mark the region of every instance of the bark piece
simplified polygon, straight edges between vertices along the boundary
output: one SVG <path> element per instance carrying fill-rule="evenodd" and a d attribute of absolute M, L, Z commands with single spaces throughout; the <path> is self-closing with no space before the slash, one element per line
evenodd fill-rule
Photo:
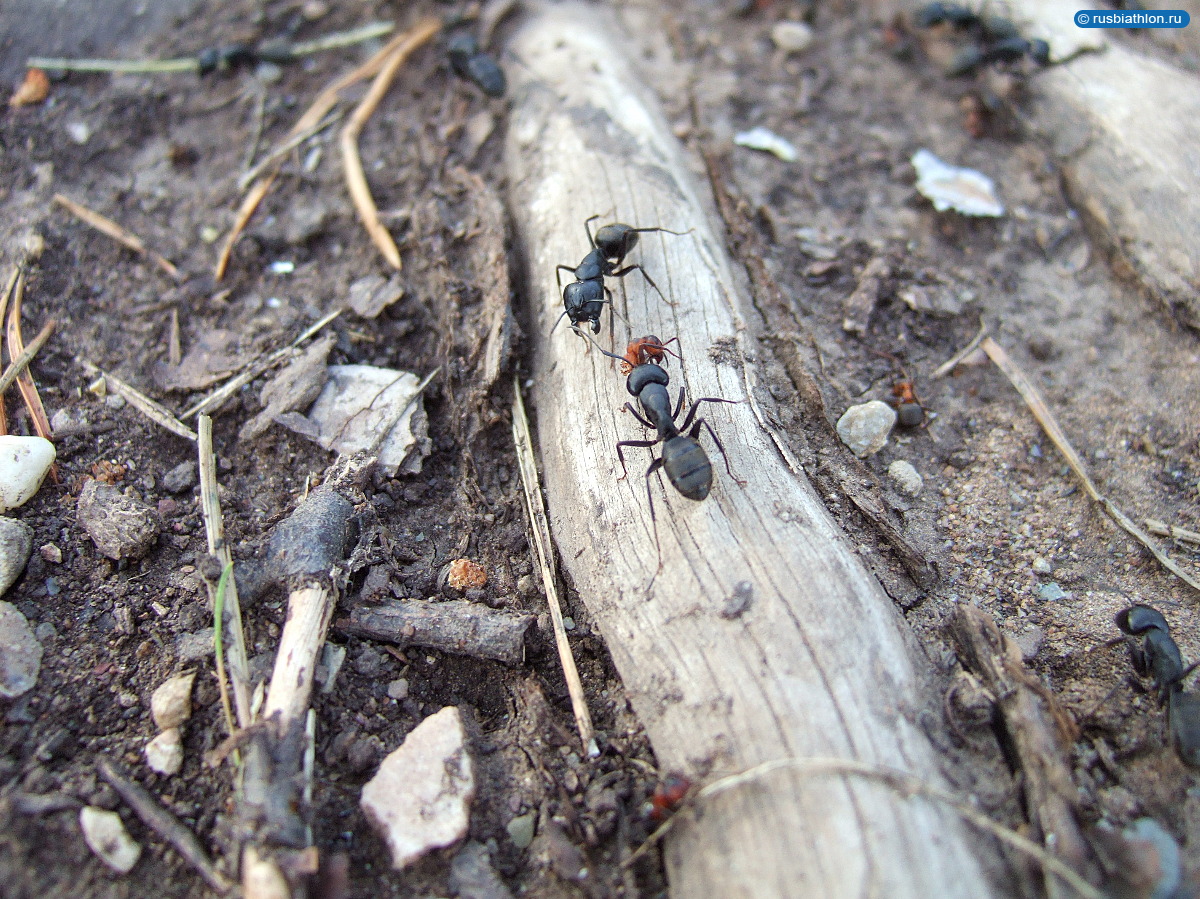
<path fill-rule="evenodd" d="M 513 68 L 513 104 L 505 149 L 511 205 L 529 277 L 535 394 L 548 506 L 564 566 L 605 637 L 662 768 L 701 778 L 784 757 L 833 756 L 903 768 L 940 785 L 933 749 L 916 721 L 926 699 L 909 654 L 909 638 L 893 606 L 853 553 L 790 456 L 785 458 L 748 403 L 703 410 L 747 486 L 732 484 L 707 433 L 700 435 L 720 475 L 708 499 L 696 504 L 651 477 L 663 563 L 650 596 L 646 590 L 659 562 L 643 473 L 651 454 L 630 449 L 630 476 L 622 481 L 614 443 L 643 435 L 630 416 L 619 411 L 629 398 L 616 367 L 563 326 L 549 333 L 563 306 L 554 266 L 577 265 L 589 248 L 582 227 L 588 216 L 692 234 L 645 234 L 625 263 L 641 263 L 675 305 L 665 303 L 636 276 L 610 282 L 617 306 L 632 325 L 613 341 L 619 354 L 630 336 L 680 337 L 682 362 L 669 361 L 672 394 L 684 385 L 689 396 L 745 400 L 756 375 L 739 339 L 746 302 L 667 124 L 622 54 L 627 42 L 594 7 L 566 3 L 532 15 L 509 48 L 525 65 Z M 807 779 L 780 770 L 767 782 L 721 794 L 667 839 L 666 860 L 674 895 L 985 896 L 990 892 L 973 847 L 978 841 L 954 816 L 923 801 L 842 776 Z M 742 580 L 750 583 L 756 601 L 735 621 L 719 617 L 727 599 Z"/>
<path fill-rule="evenodd" d="M 429 602 L 416 600 L 408 600 L 353 610 L 349 618 L 338 621 L 336 627 L 344 633 L 406 645 L 424 646 L 455 654 L 500 661 L 510 665 L 521 665 L 524 660 L 524 637 L 536 619 L 532 615 L 494 609 L 482 604 L 466 601 Z"/>

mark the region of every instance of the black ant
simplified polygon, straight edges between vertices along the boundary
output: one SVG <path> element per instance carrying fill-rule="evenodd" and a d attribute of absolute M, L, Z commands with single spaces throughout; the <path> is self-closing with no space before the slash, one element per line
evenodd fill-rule
<path fill-rule="evenodd" d="M 585 228 L 592 249 L 576 267 L 563 264 L 556 265 L 556 279 L 561 288 L 561 271 L 566 270 L 576 279 L 563 290 L 564 311 L 559 320 L 565 315 L 576 329 L 582 322 L 589 322 L 593 333 L 600 333 L 599 319 L 603 305 L 612 303 L 612 293 L 604 283 L 604 277 L 618 278 L 638 269 L 663 300 L 669 302 L 641 264 L 635 263 L 623 268 L 618 268 L 638 242 L 640 233 L 659 232 L 682 235 L 690 232 L 677 232 L 661 227 L 635 228 L 620 222 L 603 226 L 593 235 L 589 225 L 601 215 L 593 215 L 585 221 Z"/>
<path fill-rule="evenodd" d="M 473 83 L 488 96 L 499 97 L 503 95 L 506 89 L 506 79 L 503 71 L 495 60 L 481 48 L 477 39 L 471 33 L 461 33 L 448 40 L 447 53 L 452 70 L 460 77 Z"/>
<path fill-rule="evenodd" d="M 669 375 L 655 360 L 663 359 L 665 353 L 678 356 L 666 346 L 678 338 L 663 342 L 651 335 L 631 341 L 623 357 L 597 347 L 605 355 L 632 366 L 628 372 L 627 391 L 639 401 L 641 414 L 628 401 L 624 406 L 643 426 L 657 431 L 656 439 L 618 441 L 617 449 L 623 472 L 619 480 L 623 480 L 628 474 L 623 451 L 624 447 L 652 448 L 662 443 L 661 455 L 653 459 L 645 474 L 648 501 L 661 563 L 661 547 L 658 541 L 657 523 L 649 477 L 661 469 L 678 492 L 688 499 L 702 501 L 709 495 L 713 481 L 713 468 L 706 452 L 697 438 L 702 427 L 708 431 L 722 455 L 728 475 L 741 486 L 745 483 L 734 476 L 725 450 L 718 436 L 705 419 L 695 416 L 702 402 L 735 403 L 739 401 L 710 397 L 699 398 L 693 402 L 681 424 L 676 424 L 684 404 L 685 392 L 682 386 L 673 410 L 668 390 Z"/>
<path fill-rule="evenodd" d="M 1184 691 L 1182 682 L 1200 663 L 1184 666 L 1181 653 L 1170 633 L 1169 626 L 1162 614 L 1150 606 L 1138 604 L 1123 610 L 1116 615 L 1115 623 L 1126 636 L 1135 671 L 1152 678 L 1158 691 L 1159 699 L 1167 704 L 1169 727 L 1172 741 L 1183 760 L 1194 766 L 1200 766 L 1200 694 Z"/>

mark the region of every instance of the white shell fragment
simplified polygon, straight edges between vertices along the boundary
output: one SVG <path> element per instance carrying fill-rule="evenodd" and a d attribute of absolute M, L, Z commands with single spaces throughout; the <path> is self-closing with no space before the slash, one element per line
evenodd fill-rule
<path fill-rule="evenodd" d="M 914 154 L 911 161 L 917 173 L 916 189 L 932 202 L 937 211 L 953 210 L 968 216 L 1000 217 L 1004 214 L 1004 207 L 997 197 L 994 181 L 976 170 L 951 165 L 944 162 L 927 149 L 921 149 Z"/>
<path fill-rule="evenodd" d="M 137 863 L 143 848 L 130 837 L 117 813 L 86 805 L 80 811 L 79 820 L 87 845 L 106 865 L 121 874 L 127 874 Z"/>
<path fill-rule="evenodd" d="M 195 672 L 172 677 L 159 686 L 151 696 L 151 712 L 156 725 L 163 731 L 179 727 L 191 716 L 191 693 L 195 676 Z"/>
<path fill-rule="evenodd" d="M 147 743 L 144 749 L 147 764 L 155 772 L 163 775 L 170 776 L 177 774 L 182 768 L 184 757 L 181 733 L 178 727 L 172 727 L 164 731 Z"/>
<path fill-rule="evenodd" d="M 839 437 L 859 458 L 863 458 L 880 450 L 886 444 L 888 436 L 895 424 L 897 416 L 892 407 L 881 401 L 875 400 L 859 405 L 851 406 L 837 422 L 836 430 Z"/>
<path fill-rule="evenodd" d="M 735 144 L 749 148 L 769 152 L 785 162 L 795 162 L 798 158 L 798 152 L 794 145 L 782 137 L 762 126 L 758 126 L 747 131 L 737 133 L 734 138 Z"/>
<path fill-rule="evenodd" d="M 385 758 L 376 774 L 363 788 L 360 803 L 367 818 L 388 846 L 392 856 L 394 869 L 401 870 L 431 851 L 452 845 L 462 839 L 468 831 L 470 806 L 475 790 L 473 764 L 465 743 L 465 732 L 459 710 L 451 705 L 421 722 L 406 738 L 403 744 Z"/>
<path fill-rule="evenodd" d="M 328 368 L 329 380 L 309 412 L 307 424 L 316 426 L 317 433 L 306 435 L 324 447 L 347 455 L 364 449 L 379 452 L 378 469 L 393 477 L 403 464 L 406 470 L 420 471 L 419 461 L 429 450 L 426 420 L 417 377 L 411 373 L 365 365 L 335 365 Z M 280 422 L 292 428 L 292 421 L 281 417 Z"/>
<path fill-rule="evenodd" d="M 42 437 L 14 436 L 0 436 L 0 514 L 20 507 L 36 494 L 55 459 L 55 448 L 51 442 Z"/>

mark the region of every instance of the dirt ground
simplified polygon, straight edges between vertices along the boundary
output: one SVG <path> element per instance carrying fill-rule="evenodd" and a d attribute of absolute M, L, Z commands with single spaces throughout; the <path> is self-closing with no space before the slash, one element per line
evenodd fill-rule
<path fill-rule="evenodd" d="M 1131 516 L 1200 530 L 1200 344 L 1113 272 L 1064 197 L 1050 154 L 1022 131 L 1019 89 L 977 128 L 963 111 L 984 80 L 946 78 L 920 49 L 902 55 L 862 4 L 778 2 L 739 15 L 738 4 L 615 3 L 634 53 L 661 34 L 693 78 L 662 98 L 687 145 L 722 159 L 730 192 L 745 202 L 781 300 L 755 297 L 778 361 L 764 378 L 786 378 L 789 358 L 815 378 L 832 419 L 853 403 L 890 397 L 893 382 L 910 376 L 930 418 L 866 460 L 938 580 L 921 588 L 897 572 L 892 551 L 819 476 L 818 486 L 914 629 L 941 684 L 955 684 L 959 666 L 944 624 L 957 603 L 972 601 L 993 614 L 1080 727 L 1071 758 L 1086 824 L 1154 817 L 1186 850 L 1191 881 L 1200 884 L 1200 779 L 1165 742 L 1165 716 L 1150 685 L 1135 675 L 1112 619 L 1133 601 L 1152 604 L 1167 616 L 1186 662 L 1200 658 L 1198 599 L 1092 505 L 999 369 L 973 356 L 950 377 L 929 377 L 984 324 L 1037 384 L 1102 490 Z M 59 328 L 32 366 L 46 409 L 66 435 L 57 440 L 59 480 L 14 514 L 35 529 L 33 558 L 6 598 L 29 618 L 46 652 L 36 688 L 0 709 L 0 877 L 10 897 L 206 896 L 201 878 L 132 816 L 94 770 L 98 755 L 119 759 L 219 857 L 227 855 L 233 775 L 202 760 L 225 735 L 211 655 L 185 661 L 181 640 L 212 625 L 199 567 L 207 549 L 193 481 L 173 493 L 165 476 L 196 452 L 124 403 L 92 393 L 82 360 L 114 373 L 179 412 L 206 390 L 162 388 L 172 315 L 178 315 L 183 353 L 215 335 L 232 368 L 293 339 L 367 274 L 390 274 L 356 220 L 344 186 L 334 127 L 307 141 L 250 225 L 221 284 L 210 276 L 247 161 L 277 144 L 317 91 L 367 52 L 353 47 L 285 67 L 212 74 L 76 75 L 54 83 L 47 103 L 3 112 L 0 241 L 4 277 L 36 233 L 45 246 L 28 271 L 25 336 L 53 317 Z M 420 472 L 372 481 L 360 517 L 382 551 L 375 558 L 396 597 L 463 598 L 443 578 L 449 560 L 468 556 L 489 570 L 488 585 L 469 599 L 539 615 L 526 664 L 518 668 L 417 648 L 399 649 L 333 632 L 348 657 L 330 693 L 317 692 L 315 839 L 323 854 L 348 854 L 351 896 L 448 896 L 452 851 L 396 874 L 358 807 L 358 793 L 379 762 L 423 719 L 447 704 L 466 709 L 481 778 L 470 830 L 507 886 L 518 895 L 660 895 L 667 889 L 657 858 L 621 867 L 649 830 L 643 808 L 655 781 L 655 761 L 584 607 L 571 595 L 572 644 L 604 749 L 598 761 L 582 759 L 531 549 L 510 431 L 508 373 L 521 371 L 521 295 L 512 293 L 517 327 L 505 378 L 479 384 L 479 311 L 490 288 L 479 197 L 499 198 L 505 104 L 452 77 L 438 43 L 415 55 L 362 135 L 362 155 L 376 199 L 402 251 L 404 297 L 371 321 L 343 313 L 330 360 L 437 374 L 425 392 L 432 450 Z M 244 558 L 334 458 L 310 441 L 277 425 L 255 441 L 238 440 L 239 427 L 260 408 L 258 381 L 219 410 L 214 425 L 226 529 L 236 556 Z M 186 56 L 213 45 L 291 35 L 297 40 L 366 23 L 457 11 L 448 4 L 229 2 L 206 2 L 168 28 L 135 34 L 124 55 Z M 101 475 L 156 507 L 163 532 L 144 560 L 115 563 L 102 557 L 75 518 L 83 479 Z M 1001 824 L 1023 826 L 1017 779 L 992 729 L 963 720 L 948 777 Z M 988 220 L 937 212 L 915 192 L 910 156 L 921 147 L 994 177 L 1008 214 Z M 154 734 L 148 696 L 172 673 L 199 671 L 181 775 L 165 778 L 146 768 L 141 749 Z M 147 851 L 129 876 L 115 877 L 85 847 L 76 821 L 80 802 L 119 810 Z M 120 222 L 186 272 L 181 284 L 50 204 L 60 192 Z M 275 593 L 246 610 L 255 670 L 269 671 L 286 599 Z M 889 271 L 862 334 L 846 331 L 847 303 L 873 259 Z M 733 145 L 733 134 L 761 124 L 797 146 L 796 163 Z M 806 52 L 786 57 L 769 38 L 776 20 L 808 18 L 817 39 Z M 894 460 L 908 460 L 925 480 L 919 496 L 902 495 L 885 472 Z M 507 825 L 532 812 L 540 835 L 527 850 L 514 845 Z M 16 796 L 61 797 L 58 810 L 33 813 Z M 367 567 L 354 574 L 342 610 L 361 604 Z M 1183 544 L 1168 547 L 1179 563 L 1200 568 L 1200 552 Z M 816 428 L 799 410 L 787 426 L 801 435 Z M 16 414 L 12 432 L 30 433 L 29 418 Z"/>

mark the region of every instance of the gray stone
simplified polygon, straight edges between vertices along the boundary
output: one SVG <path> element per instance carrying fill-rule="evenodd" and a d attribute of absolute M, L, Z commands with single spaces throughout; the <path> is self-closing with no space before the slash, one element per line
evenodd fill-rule
<path fill-rule="evenodd" d="M 460 899 L 512 899 L 511 893 L 492 868 L 488 851 L 484 845 L 472 840 L 462 847 L 451 863 L 449 883 L 452 892 Z"/>
<path fill-rule="evenodd" d="M 203 659 L 214 653 L 214 629 L 210 627 L 195 632 L 179 634 L 175 642 L 175 651 L 180 661 L 185 664 Z"/>
<path fill-rule="evenodd" d="M 174 466 L 163 478 L 163 488 L 171 493 L 179 493 L 192 488 L 198 483 L 198 470 L 197 463 L 191 459 Z"/>
<path fill-rule="evenodd" d="M 1065 591 L 1055 582 L 1049 582 L 1040 586 L 1038 590 L 1039 598 L 1044 601 L 1057 601 L 1068 598 L 1069 594 Z"/>
<path fill-rule="evenodd" d="M 155 511 L 144 503 L 124 494 L 115 487 L 90 480 L 85 485 L 80 495 L 77 507 L 78 519 L 102 554 L 116 561 L 126 558 L 135 559 L 146 554 L 156 541 L 160 528 Z"/>
<path fill-rule="evenodd" d="M 887 471 L 899 491 L 908 496 L 915 497 L 919 495 L 923 488 L 923 479 L 919 473 L 912 464 L 904 460 L 895 460 L 889 466 Z"/>
<path fill-rule="evenodd" d="M 528 848 L 534 839 L 536 827 L 537 816 L 534 811 L 523 815 L 512 818 L 505 827 L 510 839 L 517 848 L 522 849 Z"/>
<path fill-rule="evenodd" d="M 14 606 L 7 602 L 0 602 L 0 698 L 11 699 L 18 697 L 29 691 L 37 682 L 43 650 L 25 616 Z"/>
<path fill-rule="evenodd" d="M 10 518 L 0 517 L 0 595 L 4 594 L 21 575 L 24 571 L 32 552 L 33 530 L 26 523 Z"/>
<path fill-rule="evenodd" d="M 459 710 L 451 705 L 423 721 L 410 733 L 401 746 L 385 758 L 377 773 L 363 788 L 360 803 L 368 820 L 389 847 L 395 870 L 402 870 L 431 851 L 454 845 L 468 832 L 470 805 L 475 793 L 473 764 L 466 745 L 466 736 Z"/>
<path fill-rule="evenodd" d="M 838 421 L 836 427 L 839 438 L 860 458 L 876 453 L 886 444 L 888 436 L 896 422 L 896 414 L 892 407 L 881 401 L 875 400 L 863 404 L 851 406 Z"/>

